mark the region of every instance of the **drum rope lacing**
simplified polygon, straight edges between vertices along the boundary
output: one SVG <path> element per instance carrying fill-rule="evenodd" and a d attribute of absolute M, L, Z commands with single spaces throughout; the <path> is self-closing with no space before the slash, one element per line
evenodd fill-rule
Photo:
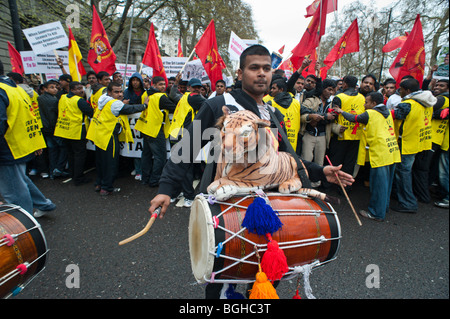
<path fill-rule="evenodd" d="M 256 255 L 255 251 L 242 258 L 238 258 L 227 256 L 222 254 L 223 245 L 235 238 L 242 240 L 257 248 L 259 252 L 263 252 L 267 250 L 267 244 L 258 244 L 240 235 L 247 229 L 244 227 L 237 232 L 231 231 L 219 225 L 219 218 L 228 211 L 235 207 L 247 210 L 248 207 L 239 204 L 246 199 L 258 196 L 257 194 L 253 195 L 248 195 L 243 197 L 235 203 L 231 203 L 218 201 L 212 195 L 198 194 L 204 196 L 210 205 L 217 204 L 227 205 L 228 207 L 219 214 L 212 217 L 213 221 L 207 223 L 216 229 L 220 229 L 232 235 L 229 238 L 215 246 L 213 251 L 208 252 L 217 258 L 222 258 L 234 261 L 235 262 L 226 267 L 211 274 L 211 278 L 204 277 L 204 281 L 212 283 L 239 283 L 243 284 L 255 282 L 252 280 L 224 280 L 220 279 L 216 280 L 215 276 L 241 263 L 245 263 L 254 265 L 258 265 L 258 263 L 247 259 Z M 335 259 L 334 258 L 324 262 L 316 261 L 308 265 L 289 267 L 289 271 L 283 276 L 283 280 L 288 280 L 297 276 L 301 273 L 304 275 L 305 285 L 305 292 L 311 300 L 315 297 L 310 293 L 311 289 L 309 285 L 309 276 L 312 269 L 316 267 L 321 266 Z M 294 241 L 279 243 L 280 249 L 287 249 L 320 244 L 329 241 L 341 239 L 341 236 L 332 238 L 325 238 L 323 235 L 317 238 L 305 239 Z M 319 216 L 322 214 L 331 214 L 336 215 L 336 211 L 305 210 L 293 209 L 279 209 L 279 216 Z M 309 198 L 302 194 L 282 194 L 276 193 L 277 197 L 283 196 Z M 271 196 L 270 192 L 267 197 Z M 309 293 L 307 290 L 309 286 Z"/>

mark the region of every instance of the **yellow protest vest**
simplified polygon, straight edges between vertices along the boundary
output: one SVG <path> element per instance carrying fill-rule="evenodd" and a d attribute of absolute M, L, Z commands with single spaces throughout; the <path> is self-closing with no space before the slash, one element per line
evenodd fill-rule
<path fill-rule="evenodd" d="M 103 93 L 106 88 L 107 87 L 103 87 L 99 89 L 95 94 L 91 95 L 90 100 L 91 106 L 95 114 L 95 112 L 98 108 L 98 101 L 101 95 L 103 95 Z"/>
<path fill-rule="evenodd" d="M 292 103 L 287 109 L 279 105 L 273 100 L 271 101 L 272 105 L 280 111 L 284 116 L 284 121 L 287 133 L 288 139 L 294 150 L 296 150 L 298 141 L 298 134 L 301 126 L 300 119 L 300 104 L 298 100 L 292 98 Z"/>
<path fill-rule="evenodd" d="M 78 101 L 82 98 L 75 95 L 69 98 L 66 93 L 61 96 L 58 106 L 58 117 L 55 129 L 54 135 L 60 137 L 75 140 L 80 140 L 82 132 L 82 125 L 84 117 L 82 112 L 78 106 Z"/>
<path fill-rule="evenodd" d="M 36 91 L 33 90 L 33 96 L 31 99 L 31 110 L 34 115 L 35 115 L 38 122 L 40 128 L 42 129 L 43 126 L 42 123 L 39 108 L 38 100 L 37 100 L 39 96 Z"/>
<path fill-rule="evenodd" d="M 168 136 L 170 125 L 169 112 L 166 110 L 160 110 L 159 105 L 160 100 L 163 95 L 167 95 L 164 93 L 155 93 L 150 96 L 147 109 L 144 110 L 141 114 L 135 125 L 135 129 L 141 132 L 146 135 L 154 138 L 158 135 L 162 125 L 165 133 L 165 137 L 169 137 Z M 142 104 L 148 95 L 147 90 L 142 96 Z"/>
<path fill-rule="evenodd" d="M 363 95 L 359 93 L 355 96 L 351 96 L 341 93 L 336 96 L 339 97 L 341 101 L 341 109 L 345 112 L 356 115 L 362 114 L 365 110 L 364 103 L 365 105 L 365 99 Z M 342 138 L 340 135 L 337 140 L 359 140 L 361 136 L 362 132 L 360 127 L 356 130 L 356 134 L 352 134 L 357 124 L 356 122 L 351 122 L 347 120 L 340 114 L 337 119 L 337 123 L 348 128 L 342 133 Z"/>
<path fill-rule="evenodd" d="M 446 131 L 448 131 L 448 119 L 432 119 L 432 143 L 434 143 L 441 146 L 444 142 L 444 139 Z M 449 100 L 447 97 L 443 96 L 445 102 L 441 109 L 442 110 L 449 107 Z M 447 143 L 448 145 L 448 140 Z"/>
<path fill-rule="evenodd" d="M 112 99 L 101 109 L 97 109 L 97 110 L 93 117 L 87 133 L 87 139 L 92 141 L 96 146 L 103 150 L 106 150 L 117 123 L 119 123 L 122 127 L 122 131 L 119 135 L 119 141 L 129 143 L 133 143 L 134 141 L 128 119 L 127 115 L 119 115 L 117 118 L 111 111 L 111 105 L 118 100 Z"/>
<path fill-rule="evenodd" d="M 0 88 L 6 92 L 9 100 L 9 104 L 6 110 L 8 128 L 4 136 L 14 158 L 15 159 L 21 158 L 35 151 L 46 147 L 46 144 L 36 117 L 31 110 L 31 100 L 28 94 L 20 87 L 12 87 L 4 83 L 0 83 Z"/>
<path fill-rule="evenodd" d="M 367 147 L 369 151 L 368 156 L 371 168 L 374 168 L 391 165 L 392 164 L 401 162 L 401 156 L 394 129 L 394 122 L 392 117 L 390 114 L 386 119 L 382 114 L 375 110 L 370 109 L 366 111 L 369 115 L 369 120 L 367 124 L 362 126 L 362 132 L 361 141 L 359 145 L 357 164 L 361 166 L 364 166 L 367 154 Z"/>
<path fill-rule="evenodd" d="M 396 134 L 401 140 L 401 154 L 404 155 L 416 154 L 422 151 L 431 149 L 432 145 L 432 128 L 431 124 L 433 109 L 431 106 L 426 108 L 419 103 L 411 99 L 407 99 L 401 103 L 408 103 L 412 106 L 410 112 L 405 120 L 395 120 L 395 128 Z M 401 126 L 403 129 L 401 136 L 399 136 Z"/>
<path fill-rule="evenodd" d="M 263 98 L 263 102 L 268 103 L 268 102 L 273 100 L 275 98 L 273 97 L 269 94 L 265 95 Z"/>
<path fill-rule="evenodd" d="M 195 116 L 195 112 L 188 102 L 188 98 L 191 93 L 187 91 L 183 96 L 178 103 L 173 115 L 172 122 L 170 128 L 170 134 L 173 138 L 177 139 L 181 129 L 181 136 L 183 135 L 182 130 L 184 127 L 184 122 L 186 117 L 191 110 L 192 122 Z"/>

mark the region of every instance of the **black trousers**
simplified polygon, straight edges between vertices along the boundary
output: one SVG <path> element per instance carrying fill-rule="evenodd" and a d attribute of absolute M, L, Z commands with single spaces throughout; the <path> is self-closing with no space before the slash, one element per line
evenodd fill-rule
<path fill-rule="evenodd" d="M 425 203 L 430 203 L 431 199 L 429 188 L 429 175 L 431 163 L 433 156 L 433 152 L 430 150 L 417 153 L 415 159 L 412 170 L 413 191 L 416 196 L 418 201 Z"/>
<path fill-rule="evenodd" d="M 343 171 L 351 175 L 353 175 L 354 170 L 357 159 L 359 147 L 359 140 L 338 140 L 337 136 L 333 136 L 330 141 L 329 152 L 329 157 L 334 167 L 342 164 L 342 171 Z"/>
<path fill-rule="evenodd" d="M 96 148 L 96 164 L 97 176 L 96 185 L 100 185 L 102 190 L 105 190 L 111 192 L 114 190 L 113 184 L 118 174 L 119 163 L 120 145 L 119 140 L 117 134 L 113 134 L 109 142 L 107 149 L 103 150 L 97 147 Z"/>
<path fill-rule="evenodd" d="M 81 182 L 83 180 L 85 163 L 87 151 L 86 146 L 86 139 L 75 140 L 69 139 L 64 139 L 68 155 L 69 171 L 71 175 L 74 182 L 75 183 Z"/>

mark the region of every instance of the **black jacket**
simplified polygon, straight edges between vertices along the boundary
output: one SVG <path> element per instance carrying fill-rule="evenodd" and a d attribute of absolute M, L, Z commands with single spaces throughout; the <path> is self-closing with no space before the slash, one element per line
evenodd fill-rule
<path fill-rule="evenodd" d="M 54 133 L 55 128 L 58 116 L 58 103 L 59 101 L 57 97 L 46 92 L 45 92 L 37 98 L 39 106 L 39 110 L 43 127 L 42 130 L 43 133 L 52 134 Z"/>
<path fill-rule="evenodd" d="M 179 143 L 183 143 L 180 151 L 190 150 L 189 156 L 184 157 L 185 161 L 180 161 L 174 162 L 172 157 L 176 151 L 172 149 L 172 155 L 165 166 L 161 175 L 159 189 L 158 193 L 172 196 L 183 180 L 201 148 L 207 144 L 210 140 L 202 139 L 199 144 L 198 141 L 194 144 L 194 132 L 193 127 L 196 126 L 191 124 L 187 129 L 189 134 L 185 134 L 183 138 Z M 217 121 L 223 114 L 222 108 L 226 103 L 223 95 L 214 98 L 206 100 L 195 118 L 196 124 L 200 124 L 200 137 L 209 128 L 215 127 Z M 236 102 L 246 109 L 251 111 L 260 117 L 260 113 L 255 100 L 242 90 L 237 89 L 229 93 L 235 98 Z M 324 178 L 323 169 L 315 163 L 304 162 L 309 174 L 311 180 L 316 181 Z M 281 112 L 275 109 L 275 114 L 284 129 L 284 117 Z M 287 151 L 286 143 L 279 137 L 280 142 L 279 147 L 279 151 Z M 233 105 L 226 105 L 233 112 L 239 110 Z M 272 123 L 271 127 L 276 128 L 276 124 Z M 214 177 L 214 173 L 211 177 L 211 183 Z"/>

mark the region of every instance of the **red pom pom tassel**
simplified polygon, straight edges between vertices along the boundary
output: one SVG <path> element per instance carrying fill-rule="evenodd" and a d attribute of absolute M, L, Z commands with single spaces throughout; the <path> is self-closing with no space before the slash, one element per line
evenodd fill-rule
<path fill-rule="evenodd" d="M 267 276 L 270 281 L 273 281 L 281 279 L 285 273 L 289 270 L 287 263 L 286 257 L 282 249 L 280 249 L 277 241 L 273 240 L 270 234 L 266 234 L 269 240 L 268 247 L 267 251 L 265 251 L 261 261 L 261 266 L 263 271 Z"/>

